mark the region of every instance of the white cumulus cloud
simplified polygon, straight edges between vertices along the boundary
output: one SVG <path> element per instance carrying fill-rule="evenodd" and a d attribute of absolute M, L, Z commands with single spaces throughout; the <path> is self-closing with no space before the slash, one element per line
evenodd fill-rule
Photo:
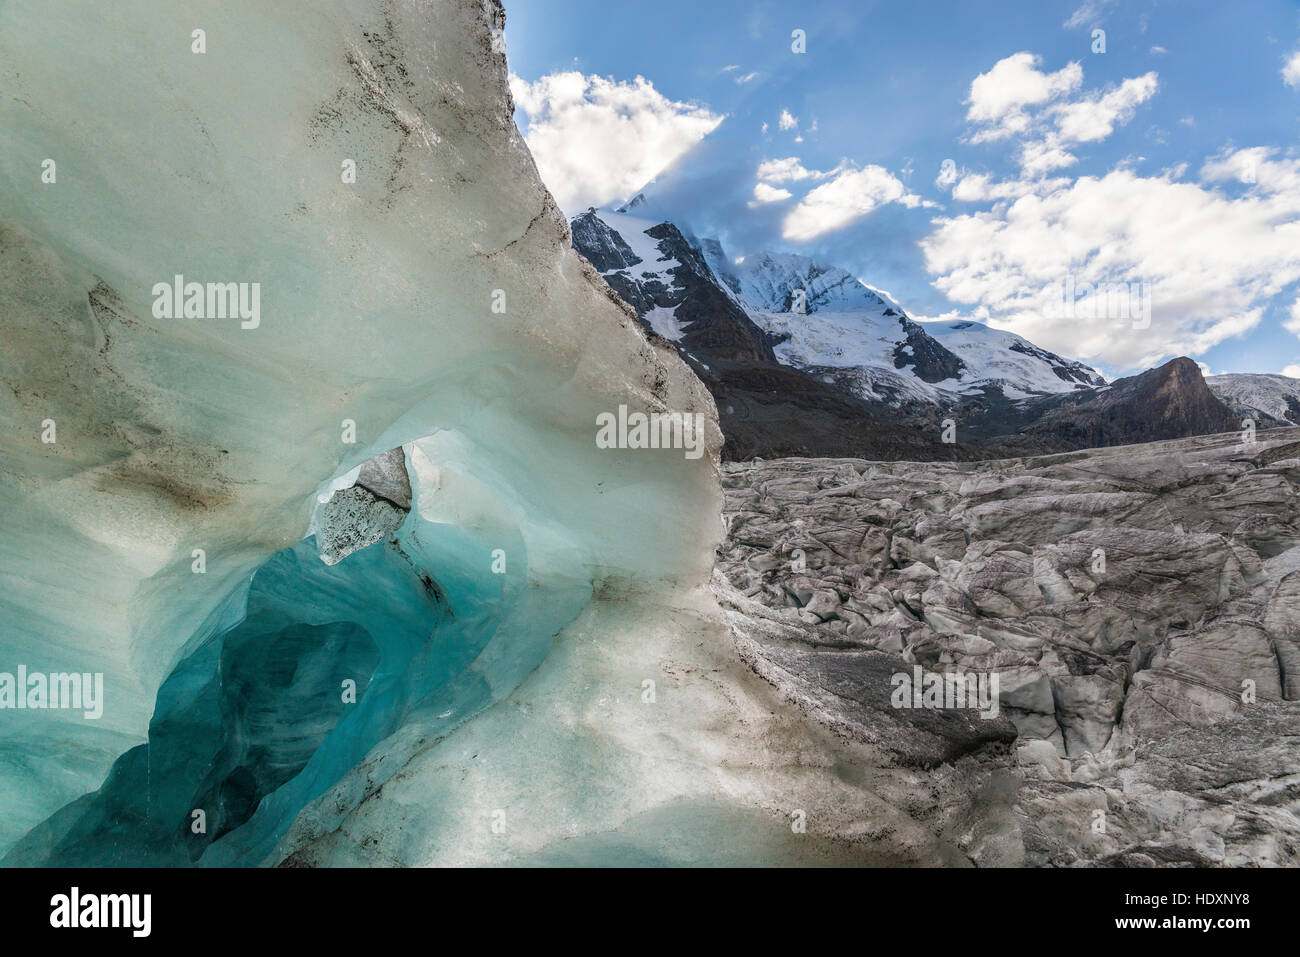
<path fill-rule="evenodd" d="M 1036 182 L 1025 180 L 994 182 L 990 174 L 981 174 L 967 173 L 957 182 L 952 191 L 953 198 L 959 201 L 968 202 L 1014 199 L 1046 188 L 1050 189 L 1069 184 L 1069 180 L 1063 178 Z"/>
<path fill-rule="evenodd" d="M 791 198 L 793 194 L 785 189 L 771 186 L 765 183 L 760 182 L 755 185 L 753 193 L 754 199 L 751 205 L 758 205 L 782 201 Z"/>
<path fill-rule="evenodd" d="M 1084 72 L 1078 63 L 1071 63 L 1052 74 L 1040 69 L 1041 57 L 1024 51 L 1005 58 L 971 82 L 967 118 L 974 128 L 966 139 L 973 144 L 1007 141 L 1015 144 L 1022 179 L 1035 179 L 1077 164 L 1078 158 L 1071 147 L 1102 141 L 1133 118 L 1138 108 L 1156 94 L 1159 83 L 1155 71 L 1123 80 L 1117 87 L 1081 92 Z"/>
<path fill-rule="evenodd" d="M 627 82 L 573 71 L 549 74 L 531 83 L 513 75 L 509 79 L 516 105 L 528 118 L 527 142 L 543 179 L 562 209 L 569 213 L 621 199 L 642 186 L 716 128 L 724 118 L 701 105 L 669 100 L 642 76 Z"/>
<path fill-rule="evenodd" d="M 1172 173 L 1148 178 L 1121 167 L 1104 176 L 1040 181 L 1013 202 L 1000 202 L 990 210 L 934 220 L 935 229 L 921 244 L 936 287 L 951 299 L 987 316 L 991 325 L 1010 329 L 1049 349 L 1121 369 L 1139 368 L 1176 354 L 1196 355 L 1259 324 L 1271 299 L 1300 281 L 1300 160 L 1282 158 L 1267 148 L 1222 154 L 1205 164 L 1198 183 L 1179 182 Z M 1063 308 L 1065 283 L 1077 288 L 1127 288 L 1134 313 L 1147 306 L 1149 324 L 1073 315 Z M 996 199 L 1011 195 L 1008 185 L 975 181 L 968 188 L 970 195 Z M 1220 184 L 1239 180 L 1242 168 L 1252 169 L 1252 185 L 1246 195 L 1222 191 Z M 1300 335 L 1300 309 L 1293 309 L 1288 328 Z"/>
<path fill-rule="evenodd" d="M 859 169 L 846 169 L 805 195 L 788 214 L 783 223 L 783 237 L 793 241 L 806 241 L 846 226 L 885 204 L 896 202 L 912 207 L 923 204 L 919 196 L 908 193 L 902 182 L 880 166 L 870 165 Z"/>
<path fill-rule="evenodd" d="M 800 181 L 810 178 L 822 178 L 829 174 L 816 171 L 810 171 L 804 167 L 799 159 L 795 157 L 788 157 L 782 159 L 762 161 L 757 170 L 757 178 L 761 181 L 772 184 Z"/>
<path fill-rule="evenodd" d="M 1293 304 L 1290 309 L 1290 317 L 1282 323 L 1285 328 L 1300 337 L 1300 297 Z"/>
<path fill-rule="evenodd" d="M 1132 117 L 1137 107 L 1153 96 L 1157 88 L 1157 75 L 1153 71 L 1142 76 L 1124 80 L 1119 87 L 1108 92 L 1097 94 L 1072 102 L 1061 104 L 1053 111 L 1056 129 L 1063 142 L 1095 142 L 1110 136 L 1117 124 L 1126 124 Z"/>
<path fill-rule="evenodd" d="M 1296 49 L 1285 62 L 1281 72 L 1284 82 L 1289 86 L 1300 89 L 1300 49 Z"/>
<path fill-rule="evenodd" d="M 1054 73 L 1046 73 L 1038 69 L 1041 58 L 1029 52 L 1020 52 L 1001 60 L 988 72 L 977 76 L 972 82 L 968 99 L 967 121 L 986 127 L 973 138 L 975 142 L 999 139 L 1024 130 L 1030 123 L 1024 108 L 1046 103 L 1078 88 L 1082 82 L 1083 72 L 1080 64 L 1072 62 Z"/>

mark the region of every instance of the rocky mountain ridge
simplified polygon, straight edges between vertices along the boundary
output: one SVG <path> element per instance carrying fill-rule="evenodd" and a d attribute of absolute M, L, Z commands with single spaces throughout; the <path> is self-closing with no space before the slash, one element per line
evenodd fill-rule
<path fill-rule="evenodd" d="M 638 217 L 646 205 L 640 195 L 615 213 L 592 208 L 571 221 L 572 242 L 651 331 L 673 343 L 714 395 L 725 436 L 724 457 L 733 460 L 790 455 L 839 456 L 959 461 L 1126 444 L 1237 430 L 1243 419 L 1206 386 L 1198 367 L 1185 357 L 1111 384 L 1085 364 L 1056 355 L 1012 333 L 971 322 L 918 323 L 891 299 L 842 270 L 793 253 L 763 253 L 739 263 L 729 261 L 717 239 L 691 239 L 671 222 Z M 1261 415 L 1262 428 L 1280 420 Z"/>

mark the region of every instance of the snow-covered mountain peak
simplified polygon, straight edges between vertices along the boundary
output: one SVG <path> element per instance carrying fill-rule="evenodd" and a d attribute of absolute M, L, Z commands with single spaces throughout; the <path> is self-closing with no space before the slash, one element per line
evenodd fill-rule
<path fill-rule="evenodd" d="M 592 209 L 572 221 L 574 243 L 653 330 L 687 349 L 686 338 L 692 336 L 697 348 L 710 348 L 706 343 L 726 342 L 732 350 L 738 335 L 750 355 L 764 354 L 861 398 L 894 406 L 916 403 L 944 405 L 991 389 L 1012 400 L 1105 385 L 1105 380 L 1088 366 L 1051 353 L 1014 334 L 973 322 L 916 322 L 896 303 L 845 270 L 790 252 L 760 252 L 733 263 L 717 239 L 686 236 L 673 224 L 630 214 L 647 206 L 640 194 L 617 212 Z M 712 322 L 722 316 L 730 332 L 722 336 Z"/>
<path fill-rule="evenodd" d="M 648 203 L 647 199 L 644 192 L 638 192 L 635 196 L 616 210 L 617 213 L 630 213 L 635 210 L 645 207 Z"/>
<path fill-rule="evenodd" d="M 745 307 L 753 312 L 773 312 L 864 311 L 879 312 L 890 306 L 870 288 L 844 269 L 819 263 L 805 256 L 792 253 L 759 252 L 738 263 L 728 262 L 717 239 L 704 239 L 698 245 L 712 269 L 737 296 Z M 802 290 L 803 310 L 798 309 L 797 290 Z"/>
<path fill-rule="evenodd" d="M 1082 362 L 1066 359 L 1037 346 L 1017 334 L 973 321 L 938 321 L 919 324 L 946 348 L 962 358 L 971 373 L 970 381 L 993 382 L 1000 383 L 1007 398 L 1022 398 L 1028 395 L 1072 391 L 1078 388 L 1104 386 L 1107 382 L 1098 372 Z"/>
<path fill-rule="evenodd" d="M 637 278 L 668 276 L 669 270 L 681 265 L 678 260 L 661 250 L 661 239 L 648 235 L 648 231 L 660 224 L 653 221 L 625 214 L 592 208 L 570 222 L 574 244 L 601 273 L 624 271 Z"/>
<path fill-rule="evenodd" d="M 647 219 L 621 212 L 591 209 L 571 222 L 573 244 L 602 274 L 607 283 L 632 307 L 651 330 L 678 345 L 686 356 L 696 358 L 695 350 L 705 349 L 712 358 L 724 358 L 776 362 L 767 338 L 709 266 L 702 253 L 670 222 Z"/>
<path fill-rule="evenodd" d="M 1300 423 L 1300 380 L 1279 374 L 1234 373 L 1206 377 L 1207 384 L 1216 395 L 1243 418 L 1259 418 L 1259 412 L 1279 423 Z"/>

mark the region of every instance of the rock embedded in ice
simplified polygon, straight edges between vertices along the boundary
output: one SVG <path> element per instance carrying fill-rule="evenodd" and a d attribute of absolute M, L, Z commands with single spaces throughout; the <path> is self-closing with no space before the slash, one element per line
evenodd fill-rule
<path fill-rule="evenodd" d="M 362 465 L 356 480 L 356 485 L 363 487 L 375 495 L 390 502 L 399 509 L 409 510 L 411 506 L 411 487 L 407 471 L 405 453 L 399 446 L 369 460 Z"/>
<path fill-rule="evenodd" d="M 318 507 L 313 525 L 321 559 L 327 564 L 335 564 L 356 551 L 382 541 L 400 528 L 409 510 L 399 509 L 388 500 L 377 496 L 368 489 L 359 485 L 336 492 L 329 501 Z"/>
<path fill-rule="evenodd" d="M 411 489 L 403 447 L 398 447 L 366 461 L 356 472 L 355 485 L 332 490 L 331 496 L 315 508 L 312 525 L 321 559 L 328 564 L 335 564 L 356 551 L 382 541 L 400 528 L 411 508 Z"/>

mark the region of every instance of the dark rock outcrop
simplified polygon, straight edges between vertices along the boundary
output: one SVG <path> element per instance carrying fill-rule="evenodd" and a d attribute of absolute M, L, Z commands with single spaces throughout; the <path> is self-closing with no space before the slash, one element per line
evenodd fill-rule
<path fill-rule="evenodd" d="M 1182 356 L 1134 377 L 1117 380 L 1108 388 L 1070 394 L 1042 414 L 1024 432 L 1048 449 L 1091 448 L 1156 441 L 1239 430 L 1242 422 L 1209 389 L 1196 362 Z"/>
<path fill-rule="evenodd" d="M 926 332 L 923 327 L 911 320 L 900 316 L 899 321 L 906 335 L 905 341 L 894 350 L 894 364 L 897 369 L 911 366 L 918 377 L 929 384 L 956 378 L 965 367 L 965 363 Z"/>
<path fill-rule="evenodd" d="M 624 269 L 642 262 L 619 233 L 609 228 L 596 214 L 594 208 L 570 221 L 573 245 L 602 273 Z"/>

